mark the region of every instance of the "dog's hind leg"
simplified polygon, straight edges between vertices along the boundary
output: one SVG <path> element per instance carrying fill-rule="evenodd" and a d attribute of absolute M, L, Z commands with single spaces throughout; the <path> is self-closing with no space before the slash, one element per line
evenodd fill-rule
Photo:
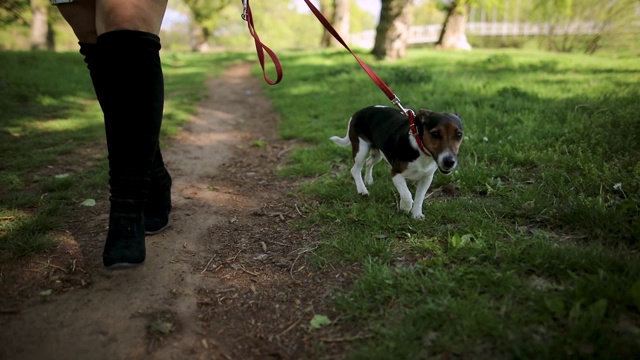
<path fill-rule="evenodd" d="M 407 212 L 411 211 L 413 204 L 413 200 L 405 179 L 401 174 L 396 174 L 391 178 L 398 191 L 400 196 L 400 202 L 399 206 L 402 211 Z"/>
<path fill-rule="evenodd" d="M 423 203 L 425 199 L 427 191 L 431 184 L 435 171 L 433 171 L 427 175 L 419 181 L 416 188 L 415 199 L 413 206 L 411 210 L 412 217 L 416 219 L 420 219 L 424 218 L 423 211 L 422 212 Z"/>
<path fill-rule="evenodd" d="M 369 185 L 373 183 L 373 179 L 372 170 L 375 165 L 376 164 L 382 159 L 382 155 L 379 149 L 371 149 L 370 151 L 370 155 L 367 159 L 366 161 L 365 176 L 365 183 Z"/>
<path fill-rule="evenodd" d="M 352 144 L 353 148 L 354 158 L 354 164 L 351 169 L 351 173 L 356 184 L 357 190 L 359 194 L 364 195 L 368 195 L 368 191 L 364 183 L 362 176 L 362 170 L 366 162 L 366 159 L 370 148 L 370 144 L 363 140 L 359 139 L 358 145 Z"/>

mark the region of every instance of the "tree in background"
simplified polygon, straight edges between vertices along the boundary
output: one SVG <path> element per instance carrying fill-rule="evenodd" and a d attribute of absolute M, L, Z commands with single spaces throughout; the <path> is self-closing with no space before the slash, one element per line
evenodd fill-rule
<path fill-rule="evenodd" d="M 442 23 L 444 19 L 444 16 L 439 6 L 437 1 L 429 0 L 415 0 L 414 3 L 413 18 L 412 23 L 417 26 L 427 25 L 439 23 Z"/>
<path fill-rule="evenodd" d="M 372 53 L 377 59 L 397 59 L 405 56 L 412 19 L 413 4 L 413 0 L 382 0 L 382 4 L 380 12 L 380 18 L 376 30 L 376 34 L 374 46 Z"/>
<path fill-rule="evenodd" d="M 192 27 L 191 36 L 192 34 L 191 50 L 195 52 L 203 52 L 209 50 L 209 40 L 221 19 L 221 13 L 227 6 L 231 4 L 231 0 L 183 0 L 184 4 L 188 7 L 191 13 Z"/>
<path fill-rule="evenodd" d="M 587 6 L 578 7 L 576 12 L 579 19 L 595 21 L 595 34 L 590 36 L 584 48 L 584 52 L 591 54 L 603 47 L 607 43 L 611 44 L 621 41 L 626 41 L 635 37 L 640 29 L 640 25 L 638 22 L 640 7 L 640 1 L 636 0 L 622 0 L 606 2 L 591 0 L 582 0 Z"/>
<path fill-rule="evenodd" d="M 469 5 L 467 1 L 463 0 L 455 0 L 451 1 L 442 1 L 440 4 L 446 13 L 445 19 L 440 34 L 438 41 L 436 43 L 436 48 L 447 49 L 456 49 L 471 50 L 471 46 L 468 41 L 466 35 L 466 28 L 467 16 Z"/>
<path fill-rule="evenodd" d="M 335 7 L 335 2 L 332 0 L 319 0 L 319 9 L 322 14 L 329 22 L 333 23 Z M 325 28 L 322 33 L 320 44 L 323 48 L 329 48 L 331 43 L 332 36 Z"/>
<path fill-rule="evenodd" d="M 638 25 L 634 25 L 634 21 L 638 21 L 637 9 L 640 5 L 640 0 L 615 0 L 606 2 L 595 0 L 535 0 L 533 13 L 540 21 L 544 21 L 549 25 L 546 37 L 542 38 L 542 46 L 548 50 L 566 52 L 580 50 L 591 54 L 603 47 L 607 43 L 613 43 L 626 40 L 628 37 L 635 36 L 639 29 Z M 590 34 L 586 35 L 569 33 L 568 28 L 575 23 L 590 24 Z"/>
<path fill-rule="evenodd" d="M 30 0 L 30 6 L 32 14 L 30 37 L 30 46 L 31 50 L 48 50 L 52 51 L 55 50 L 55 38 L 51 18 L 49 15 L 49 11 L 51 6 L 48 0 Z"/>
<path fill-rule="evenodd" d="M 368 30 L 375 27 L 375 19 L 370 13 L 357 6 L 356 0 L 319 0 L 320 10 L 323 15 L 346 41 L 350 33 L 356 33 L 361 31 Z M 327 30 L 323 28 L 322 36 L 320 44 L 322 48 L 339 47 L 340 45 Z"/>
<path fill-rule="evenodd" d="M 0 49 L 27 50 L 47 50 L 51 51 L 63 49 L 68 50 L 77 49 L 77 40 L 70 27 L 64 20 L 55 6 L 51 6 L 49 0 L 0 0 L 0 44 Z"/>
<path fill-rule="evenodd" d="M 27 10 L 29 6 L 29 2 L 26 0 L 4 0 L 0 2 L 0 29 L 8 27 L 8 26 L 17 24 L 24 25 L 28 24 L 27 20 L 23 17 L 23 13 Z"/>
<path fill-rule="evenodd" d="M 350 0 L 333 0 L 334 5 L 333 18 L 331 21 L 332 25 L 339 34 L 346 36 L 350 33 Z M 342 45 L 331 35 L 329 43 L 329 47 L 337 48 Z"/>
<path fill-rule="evenodd" d="M 471 50 L 471 46 L 468 41 L 466 35 L 466 27 L 468 19 L 468 14 L 471 8 L 490 8 L 495 10 L 499 13 L 504 14 L 510 1 L 488 0 L 436 0 L 438 7 L 445 13 L 445 17 L 439 39 L 436 43 L 436 47 L 440 49 L 458 49 Z M 566 0 L 557 0 L 560 1 L 568 1 Z"/>
<path fill-rule="evenodd" d="M 320 10 L 323 15 L 331 24 L 338 33 L 344 38 L 350 33 L 351 5 L 351 0 L 319 0 Z M 325 48 L 336 48 L 342 45 L 324 28 L 321 39 L 321 46 Z"/>

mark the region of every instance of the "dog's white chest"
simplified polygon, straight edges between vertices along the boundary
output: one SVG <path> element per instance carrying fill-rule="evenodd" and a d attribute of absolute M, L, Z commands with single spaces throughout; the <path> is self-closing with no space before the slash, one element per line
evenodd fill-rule
<path fill-rule="evenodd" d="M 420 180 L 428 176 L 431 176 L 437 169 L 437 163 L 430 157 L 425 156 L 421 156 L 413 162 L 408 163 L 407 169 L 401 174 L 404 178 L 409 180 L 416 181 Z"/>

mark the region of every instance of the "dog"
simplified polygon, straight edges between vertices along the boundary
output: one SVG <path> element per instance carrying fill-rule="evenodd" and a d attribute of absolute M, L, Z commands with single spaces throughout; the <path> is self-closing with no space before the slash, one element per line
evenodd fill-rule
<path fill-rule="evenodd" d="M 457 114 L 439 113 L 422 109 L 415 114 L 415 125 L 417 136 L 412 134 L 408 117 L 397 109 L 385 106 L 370 106 L 356 112 L 349 120 L 346 137 L 333 136 L 329 139 L 342 147 L 351 144 L 354 163 L 351 172 L 359 194 L 369 195 L 362 177 L 362 169 L 366 164 L 365 177 L 366 184 L 373 184 L 372 168 L 383 158 L 392 166 L 392 181 L 400 195 L 399 207 L 403 211 L 411 214 L 413 218 L 420 219 L 424 218 L 422 206 L 436 170 L 449 175 L 458 165 L 457 155 L 463 139 L 462 121 Z M 405 180 L 416 181 L 415 202 Z"/>

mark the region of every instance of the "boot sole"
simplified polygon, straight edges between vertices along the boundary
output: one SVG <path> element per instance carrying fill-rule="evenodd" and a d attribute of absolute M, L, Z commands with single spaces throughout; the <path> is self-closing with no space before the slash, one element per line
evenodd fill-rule
<path fill-rule="evenodd" d="M 150 231 L 145 230 L 145 235 L 151 236 L 154 235 L 158 234 L 165 231 L 169 226 L 169 223 L 166 224 L 166 225 L 159 229 L 158 230 Z"/>
<path fill-rule="evenodd" d="M 139 267 L 144 264 L 142 263 L 117 263 L 104 267 L 108 270 L 124 270 Z"/>

